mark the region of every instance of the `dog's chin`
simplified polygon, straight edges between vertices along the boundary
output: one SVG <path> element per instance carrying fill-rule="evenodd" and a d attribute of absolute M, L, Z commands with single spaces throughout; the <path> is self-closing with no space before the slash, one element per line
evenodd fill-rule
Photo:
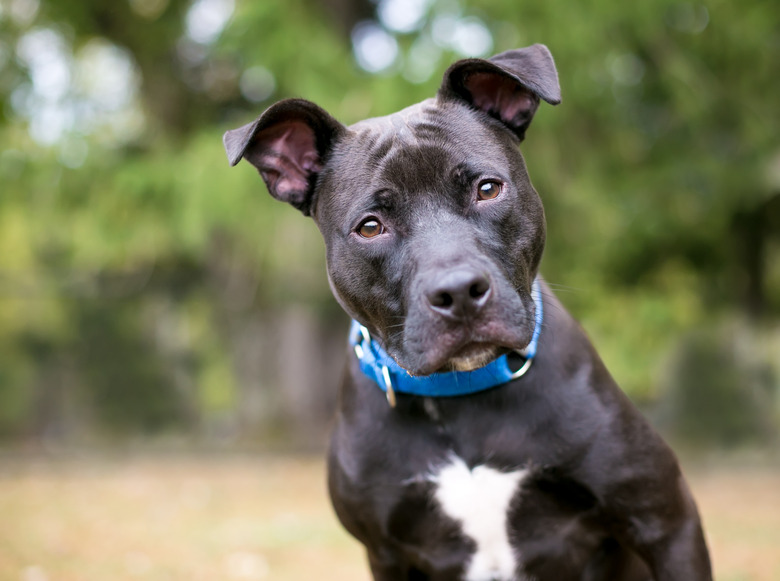
<path fill-rule="evenodd" d="M 411 376 L 426 376 L 436 373 L 444 373 L 456 371 L 461 372 L 469 372 L 483 367 L 508 350 L 500 346 L 487 343 L 470 343 L 449 355 L 439 353 L 418 365 L 414 364 L 414 360 L 407 362 L 397 358 L 395 359 Z"/>
<path fill-rule="evenodd" d="M 486 365 L 497 357 L 499 349 L 497 346 L 483 343 L 474 343 L 465 346 L 450 358 L 440 371 L 459 371 L 466 372 L 478 369 Z"/>

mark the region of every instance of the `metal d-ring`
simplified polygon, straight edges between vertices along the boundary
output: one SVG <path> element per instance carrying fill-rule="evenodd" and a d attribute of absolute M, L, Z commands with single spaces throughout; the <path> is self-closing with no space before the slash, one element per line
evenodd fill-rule
<path fill-rule="evenodd" d="M 515 372 L 511 374 L 511 379 L 516 379 L 523 376 L 528 370 L 533 362 L 533 358 L 527 357 L 520 350 L 515 352 L 522 356 L 526 358 L 522 366 Z"/>

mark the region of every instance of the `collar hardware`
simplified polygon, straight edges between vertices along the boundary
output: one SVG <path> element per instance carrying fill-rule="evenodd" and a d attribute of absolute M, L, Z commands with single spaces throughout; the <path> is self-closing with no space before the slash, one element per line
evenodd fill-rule
<path fill-rule="evenodd" d="M 516 379 L 522 377 L 528 370 L 533 362 L 533 358 L 526 357 L 524 362 L 522 366 L 516 371 L 512 374 L 511 378 Z M 521 355 L 523 353 L 518 351 Z"/>
<path fill-rule="evenodd" d="M 386 365 L 381 365 L 380 370 L 384 386 L 380 385 L 386 393 L 386 397 L 390 407 L 395 408 L 397 403 L 395 394 L 389 369 Z M 357 324 L 357 329 L 363 342 L 368 344 L 370 350 L 372 343 L 372 339 L 367 328 L 353 320 L 353 330 L 349 335 L 353 334 L 355 324 Z M 353 347 L 358 360 L 362 363 L 366 354 L 361 343 L 355 343 Z M 379 348 L 377 344 L 376 348 Z"/>
<path fill-rule="evenodd" d="M 397 403 L 394 390 L 389 372 L 388 366 L 382 365 L 382 373 L 385 384 L 385 388 L 387 400 L 391 408 L 395 408 Z"/>

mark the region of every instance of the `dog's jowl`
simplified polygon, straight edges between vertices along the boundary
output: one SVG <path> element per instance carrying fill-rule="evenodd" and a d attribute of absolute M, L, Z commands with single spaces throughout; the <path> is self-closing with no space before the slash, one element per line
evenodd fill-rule
<path fill-rule="evenodd" d="M 299 98 L 277 102 L 250 124 L 225 134 L 224 142 L 231 165 L 245 159 L 258 169 L 271 194 L 314 219 L 326 243 L 328 275 L 335 297 L 354 321 L 348 343 L 347 368 L 329 454 L 329 486 L 333 505 L 345 528 L 365 545 L 373 577 L 376 581 L 645 580 L 701 581 L 711 579 L 709 559 L 697 510 L 673 454 L 617 387 L 584 334 L 537 273 L 546 235 L 543 206 L 531 183 L 519 147 L 541 101 L 557 105 L 561 93 L 552 57 L 544 46 L 536 45 L 483 59 L 463 59 L 447 69 L 437 96 L 391 115 L 344 126 L 317 105 Z"/>

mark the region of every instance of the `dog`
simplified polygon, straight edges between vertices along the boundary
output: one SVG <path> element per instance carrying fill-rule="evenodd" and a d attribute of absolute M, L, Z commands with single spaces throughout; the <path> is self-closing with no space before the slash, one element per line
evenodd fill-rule
<path fill-rule="evenodd" d="M 365 546 L 374 581 L 522 581 L 611 580 L 704 581 L 712 578 L 709 556 L 697 508 L 674 455 L 617 386 L 587 338 L 537 273 L 547 234 L 542 204 L 530 181 L 519 147 L 541 101 L 558 105 L 561 91 L 553 58 L 545 45 L 535 45 L 483 59 L 461 59 L 447 70 L 436 96 L 387 117 L 368 119 L 346 127 L 314 103 L 292 98 L 273 104 L 252 123 L 225 133 L 223 141 L 231 166 L 244 159 L 257 168 L 271 195 L 313 218 L 325 239 L 328 278 L 335 298 L 353 320 L 346 370 L 328 456 L 328 485 L 333 506 L 344 527 Z"/>

